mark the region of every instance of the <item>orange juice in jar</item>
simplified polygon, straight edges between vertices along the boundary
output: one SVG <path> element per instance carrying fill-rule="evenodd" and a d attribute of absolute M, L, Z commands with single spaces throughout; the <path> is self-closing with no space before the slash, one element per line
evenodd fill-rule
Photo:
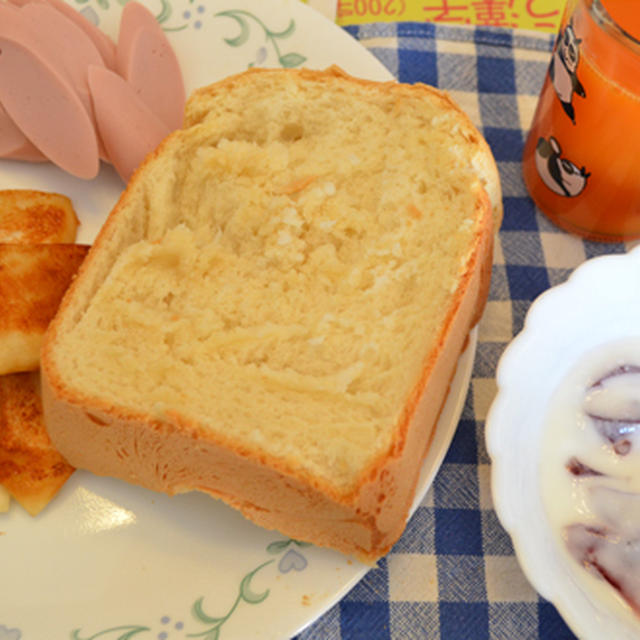
<path fill-rule="evenodd" d="M 640 0 L 569 0 L 562 22 L 523 154 L 523 176 L 530 194 L 539 208 L 558 226 L 589 239 L 604 241 L 618 241 L 640 238 Z"/>

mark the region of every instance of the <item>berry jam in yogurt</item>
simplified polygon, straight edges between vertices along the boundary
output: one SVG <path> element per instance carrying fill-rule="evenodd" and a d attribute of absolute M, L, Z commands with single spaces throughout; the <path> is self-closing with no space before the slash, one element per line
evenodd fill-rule
<path fill-rule="evenodd" d="M 555 536 L 580 586 L 592 599 L 638 626 L 640 636 L 640 337 L 601 346 L 578 362 L 560 384 L 551 401 L 543 437 L 540 474 L 543 503 Z"/>

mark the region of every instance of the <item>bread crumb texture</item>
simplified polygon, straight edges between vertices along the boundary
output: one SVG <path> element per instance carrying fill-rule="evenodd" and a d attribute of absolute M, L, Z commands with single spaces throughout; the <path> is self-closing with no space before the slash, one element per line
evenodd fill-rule
<path fill-rule="evenodd" d="M 267 71 L 197 92 L 188 104 L 185 128 L 167 139 L 160 154 L 149 160 L 130 188 L 117 213 L 134 219 L 131 237 L 102 267 L 88 302 L 74 314 L 74 324 L 59 331 L 53 357 L 63 380 L 89 397 L 103 397 L 115 407 L 136 407 L 158 418 L 176 413 L 247 451 L 273 457 L 286 467 L 321 480 L 344 495 L 356 487 L 363 470 L 388 449 L 404 408 L 438 339 L 476 233 L 479 179 L 473 163 L 475 129 L 436 92 L 393 84 L 354 83 L 337 75 L 275 82 Z"/>

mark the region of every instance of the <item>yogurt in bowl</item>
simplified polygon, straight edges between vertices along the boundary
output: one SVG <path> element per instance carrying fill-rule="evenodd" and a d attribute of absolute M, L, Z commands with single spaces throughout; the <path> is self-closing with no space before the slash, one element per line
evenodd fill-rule
<path fill-rule="evenodd" d="M 581 588 L 621 616 L 640 619 L 640 338 L 628 338 L 599 346 L 579 360 L 562 382 L 551 399 L 543 433 L 540 478 L 543 504 L 556 542 L 573 559 Z"/>
<path fill-rule="evenodd" d="M 614 638 L 623 640 L 640 637 L 640 248 L 627 254 L 594 258 L 578 268 L 567 282 L 546 292 L 531 306 L 523 330 L 504 352 L 497 371 L 498 392 L 488 416 L 485 435 L 492 460 L 492 489 L 497 515 L 512 538 L 519 562 L 528 578 L 541 595 L 552 602 L 575 633 L 582 638 Z"/>

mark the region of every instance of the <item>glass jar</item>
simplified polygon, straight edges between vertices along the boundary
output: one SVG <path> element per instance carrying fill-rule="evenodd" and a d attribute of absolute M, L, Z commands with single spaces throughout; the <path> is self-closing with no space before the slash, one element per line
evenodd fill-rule
<path fill-rule="evenodd" d="M 523 175 L 528 191 L 539 209 L 560 227 L 589 239 L 603 241 L 619 241 L 640 238 L 640 3 L 636 0 L 569 0 L 562 21 L 523 155 Z"/>

